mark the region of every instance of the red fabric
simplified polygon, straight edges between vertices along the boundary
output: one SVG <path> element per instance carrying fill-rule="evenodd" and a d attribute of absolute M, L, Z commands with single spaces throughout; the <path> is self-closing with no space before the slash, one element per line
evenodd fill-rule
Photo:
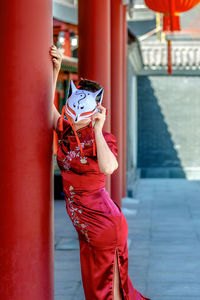
<path fill-rule="evenodd" d="M 101 173 L 98 165 L 97 156 L 93 156 L 93 128 L 89 125 L 79 129 L 77 133 L 83 149 L 84 157 L 84 164 L 80 160 L 80 149 L 73 131 L 68 121 L 63 118 L 63 136 L 57 125 L 56 131 L 59 138 L 59 142 L 57 154 L 57 161 L 62 174 L 63 184 L 63 189 L 65 194 L 66 208 L 68 214 L 78 234 L 80 247 L 80 255 L 81 271 L 84 291 L 86 300 L 98 299 L 113 300 L 114 271 L 115 253 L 117 253 L 121 283 L 123 294 L 125 300 L 151 300 L 145 297 L 135 289 L 128 274 L 128 252 L 127 245 L 128 227 L 126 219 L 120 208 L 110 197 L 105 188 L 105 181 L 106 175 Z M 117 149 L 117 142 L 114 135 L 103 130 L 104 137 L 112 153 L 118 158 Z"/>
<path fill-rule="evenodd" d="M 181 30 L 180 25 L 180 17 L 178 13 L 172 14 L 167 13 L 163 15 L 163 31 L 179 31 Z"/>
<path fill-rule="evenodd" d="M 171 11 L 171 2 L 173 1 L 174 5 L 174 12 L 184 12 L 189 10 L 199 3 L 200 1 L 200 0 L 163 0 L 145 0 L 146 5 L 152 10 L 162 13 L 170 13 Z"/>

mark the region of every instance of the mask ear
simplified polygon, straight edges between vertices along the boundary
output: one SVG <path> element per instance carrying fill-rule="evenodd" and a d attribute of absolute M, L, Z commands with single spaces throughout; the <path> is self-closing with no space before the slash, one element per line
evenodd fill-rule
<path fill-rule="evenodd" d="M 103 99 L 104 90 L 102 87 L 101 89 L 97 91 L 94 93 L 95 99 L 95 100 L 101 104 L 101 103 Z"/>
<path fill-rule="evenodd" d="M 69 84 L 68 94 L 67 98 L 69 98 L 72 94 L 73 93 L 77 90 L 75 85 L 73 81 L 71 79 L 70 81 L 70 86 Z"/>

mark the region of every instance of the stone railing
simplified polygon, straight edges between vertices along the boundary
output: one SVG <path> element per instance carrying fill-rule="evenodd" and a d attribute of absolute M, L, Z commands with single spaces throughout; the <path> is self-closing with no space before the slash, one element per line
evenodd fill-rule
<path fill-rule="evenodd" d="M 181 73 L 186 72 L 196 73 L 200 75 L 200 41 L 172 41 L 171 53 L 172 59 L 172 70 L 176 73 Z M 167 70 L 168 56 L 167 42 L 162 42 L 164 43 L 154 41 L 150 42 L 144 41 L 140 43 L 140 47 L 142 56 L 143 64 L 143 72 L 147 71 L 148 72 L 162 72 Z"/>

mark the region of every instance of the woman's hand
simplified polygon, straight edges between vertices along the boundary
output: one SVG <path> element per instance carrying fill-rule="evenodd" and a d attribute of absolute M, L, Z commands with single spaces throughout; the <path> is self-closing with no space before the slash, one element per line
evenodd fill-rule
<path fill-rule="evenodd" d="M 94 114 L 91 118 L 92 121 L 95 121 L 94 126 L 94 130 L 97 131 L 102 131 L 103 126 L 106 118 L 106 108 L 102 106 L 102 105 L 98 103 L 97 108 L 101 111 L 99 112 Z"/>
<path fill-rule="evenodd" d="M 62 54 L 61 53 L 57 48 L 55 45 L 53 45 L 51 46 L 49 51 L 51 56 L 52 56 L 53 67 L 54 71 L 59 72 L 61 67 L 62 58 Z"/>

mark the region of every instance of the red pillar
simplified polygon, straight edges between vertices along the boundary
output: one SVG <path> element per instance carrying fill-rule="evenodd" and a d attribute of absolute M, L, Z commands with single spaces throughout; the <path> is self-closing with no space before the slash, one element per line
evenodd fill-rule
<path fill-rule="evenodd" d="M 49 49 L 52 43 L 52 0 L 36 1 L 21 0 L 5 1 L 0 1 L 0 34 L 1 38 L 0 59 L 0 82 L 1 98 L 0 121 L 1 138 L 0 151 L 0 193 L 1 197 L 0 220 L 0 300 L 10 299 L 15 300 L 53 300 L 53 209 L 52 186 L 52 149 L 53 136 L 52 111 L 52 63 L 49 53 Z"/>
<path fill-rule="evenodd" d="M 104 97 L 102 105 L 108 109 L 108 114 L 105 122 L 104 129 L 109 131 L 110 129 L 110 69 L 110 1 L 106 0 L 79 0 L 79 24 L 78 28 L 79 36 L 79 41 L 78 56 L 79 60 L 78 67 L 79 77 L 86 78 L 90 80 L 94 80 L 100 83 L 104 88 Z"/>
<path fill-rule="evenodd" d="M 94 80 L 100 83 L 104 88 L 104 96 L 102 104 L 104 106 L 107 108 L 108 114 L 104 126 L 104 130 L 110 131 L 111 127 L 111 122 L 110 87 L 110 1 L 106 0 L 79 0 L 79 11 L 78 15 L 79 21 L 78 29 L 79 33 L 79 46 L 78 51 L 79 65 L 78 63 L 79 76 L 90 80 Z M 112 176 L 107 176 L 106 185 L 108 192 L 110 192 L 110 177 Z"/>
<path fill-rule="evenodd" d="M 125 197 L 127 196 L 127 179 L 126 175 L 127 171 L 127 161 L 126 163 L 127 157 L 127 75 L 127 30 L 126 11 L 126 5 L 124 5 L 123 8 L 123 191 L 122 196 Z"/>
<path fill-rule="evenodd" d="M 124 98 L 123 89 L 123 61 L 124 57 L 123 52 L 123 31 L 124 33 L 123 24 L 123 6 L 120 0 L 111 0 L 111 97 L 112 113 L 111 126 L 113 134 L 116 136 L 118 143 L 118 161 L 119 165 L 118 169 L 114 172 L 111 178 L 111 193 L 112 199 L 118 203 L 121 207 L 121 198 L 123 194 L 123 137 L 124 133 L 123 128 L 123 96 Z"/>

